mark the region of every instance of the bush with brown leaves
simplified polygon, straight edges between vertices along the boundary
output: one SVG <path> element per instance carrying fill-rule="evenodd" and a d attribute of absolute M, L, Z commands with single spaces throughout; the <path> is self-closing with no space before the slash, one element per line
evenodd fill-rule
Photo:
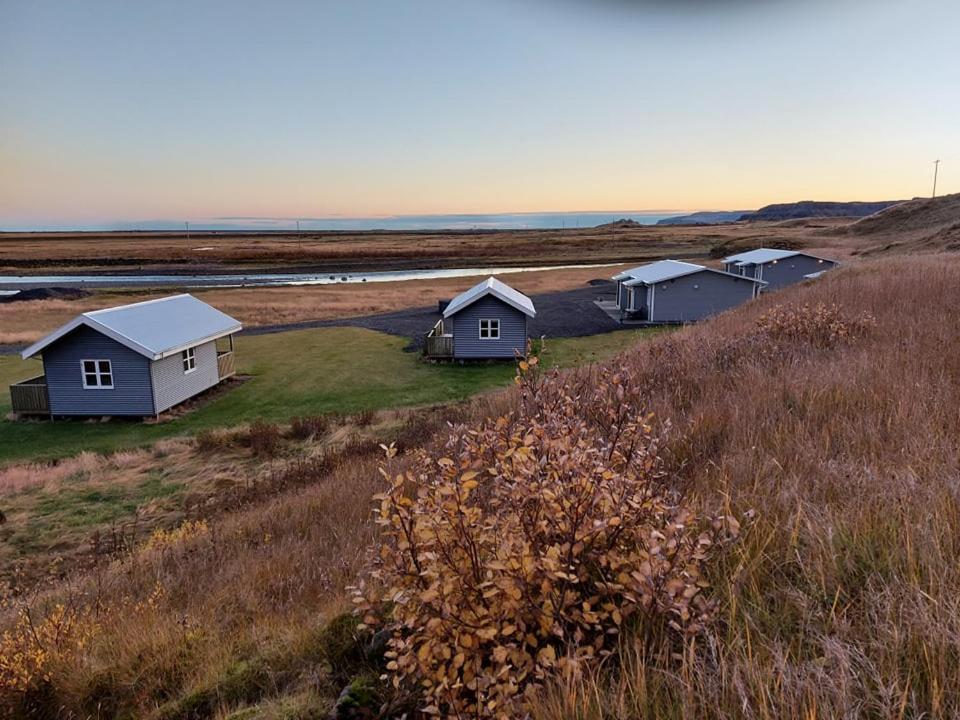
<path fill-rule="evenodd" d="M 701 516 L 667 483 L 658 454 L 660 439 L 650 417 L 624 401 L 633 394 L 629 372 L 602 371 L 587 382 L 557 375 L 540 379 L 534 361 L 522 363 L 518 378 L 524 400 L 517 412 L 453 432 L 440 459 L 422 451 L 407 471 L 396 474 L 380 501 L 378 520 L 384 534 L 370 572 L 356 590 L 356 600 L 369 625 L 386 616 L 393 633 L 389 643 L 388 670 L 396 687 L 411 687 L 421 694 L 423 712 L 442 716 L 515 717 L 525 712 L 528 700 L 549 674 L 576 670 L 615 651 L 624 623 L 650 621 L 681 637 L 698 632 L 710 619 L 714 607 L 705 594 L 704 565 L 739 532 L 734 518 Z"/>

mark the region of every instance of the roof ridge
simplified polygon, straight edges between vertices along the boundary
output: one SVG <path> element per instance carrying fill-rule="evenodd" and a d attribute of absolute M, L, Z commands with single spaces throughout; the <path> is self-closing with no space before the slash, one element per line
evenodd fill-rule
<path fill-rule="evenodd" d="M 85 312 L 80 315 L 90 318 L 94 316 L 116 310 L 135 307 L 163 302 L 183 297 L 192 297 L 191 293 L 180 293 L 178 294 L 131 303 L 114 306 Z"/>

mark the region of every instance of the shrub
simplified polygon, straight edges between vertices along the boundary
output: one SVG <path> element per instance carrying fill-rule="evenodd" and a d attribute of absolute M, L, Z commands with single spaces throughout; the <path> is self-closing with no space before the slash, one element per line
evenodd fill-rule
<path fill-rule="evenodd" d="M 355 421 L 358 427 L 367 427 L 371 425 L 376 418 L 376 410 L 368 409 L 360 412 L 355 415 Z"/>
<path fill-rule="evenodd" d="M 18 608 L 16 623 L 0 636 L 0 709 L 14 714 L 18 708 L 25 709 L 33 708 L 33 713 L 42 715 L 39 709 L 45 698 L 52 698 L 54 693 L 50 680 L 51 668 L 70 659 L 90 642 L 98 629 L 94 613 L 86 608 L 78 608 L 73 602 L 56 604 L 41 617 L 25 606 Z"/>
<path fill-rule="evenodd" d="M 195 438 L 197 448 L 202 452 L 207 453 L 218 452 L 230 446 L 230 437 L 225 433 L 207 429 L 198 432 Z"/>
<path fill-rule="evenodd" d="M 290 436 L 299 440 L 306 440 L 324 435 L 328 430 L 330 426 L 330 421 L 328 416 L 308 416 L 304 417 L 294 417 L 291 422 L 290 431 Z"/>
<path fill-rule="evenodd" d="M 723 339 L 715 350 L 714 357 L 716 365 L 724 370 L 732 369 L 747 359 L 759 360 L 765 362 L 795 358 L 807 348 L 828 349 L 854 342 L 865 336 L 877 323 L 871 314 L 847 315 L 835 304 L 818 303 L 812 306 L 806 304 L 795 306 L 778 305 L 759 317 L 753 329 L 741 335 Z"/>
<path fill-rule="evenodd" d="M 275 457 L 279 452 L 281 445 L 281 433 L 279 427 L 273 423 L 257 420 L 250 427 L 246 435 L 246 443 L 256 457 Z"/>
<path fill-rule="evenodd" d="M 527 699 L 550 673 L 575 669 L 614 651 L 624 623 L 648 620 L 667 627 L 676 639 L 699 631 L 710 618 L 714 607 L 704 594 L 704 565 L 739 529 L 734 518 L 701 516 L 667 485 L 658 455 L 660 438 L 646 415 L 626 401 L 635 393 L 628 372 L 603 371 L 576 384 L 558 375 L 541 379 L 534 359 L 520 364 L 518 379 L 524 400 L 517 411 L 474 427 L 454 430 L 440 459 L 420 451 L 409 470 L 397 474 L 380 500 L 378 520 L 384 534 L 367 576 L 357 585 L 355 600 L 369 625 L 388 615 L 393 632 L 386 655 L 394 686 L 418 685 L 426 713 L 478 717 L 514 717 L 525 713 Z"/>

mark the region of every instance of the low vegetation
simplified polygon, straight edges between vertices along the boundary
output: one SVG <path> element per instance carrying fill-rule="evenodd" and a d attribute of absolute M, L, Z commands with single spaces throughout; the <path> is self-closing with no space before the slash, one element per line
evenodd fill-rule
<path fill-rule="evenodd" d="M 0 465 L 19 459 L 42 460 L 68 456 L 83 451 L 106 452 L 146 445 L 160 439 L 246 423 L 255 418 L 270 422 L 287 423 L 292 417 L 336 413 L 349 414 L 372 410 L 461 400 L 481 391 L 509 384 L 514 372 L 509 362 L 460 365 L 422 363 L 418 354 L 405 352 L 406 339 L 359 328 L 325 328 L 265 336 L 241 336 L 237 342 L 238 372 L 245 378 L 242 383 L 212 391 L 210 397 L 199 399 L 191 412 L 180 412 L 161 422 L 79 420 L 14 422 L 4 419 L 11 407 L 6 385 L 41 372 L 38 362 L 0 355 Z M 548 343 L 543 361 L 551 365 L 569 366 L 610 356 L 635 341 L 642 331 L 628 330 L 590 337 L 557 339 Z"/>
<path fill-rule="evenodd" d="M 703 559 L 693 597 L 696 632 L 684 632 L 669 596 L 659 596 L 661 613 L 624 619 L 626 605 L 557 603 L 569 614 L 554 617 L 566 636 L 536 635 L 536 654 L 517 644 L 479 656 L 484 668 L 527 667 L 536 681 L 512 692 L 507 673 L 483 682 L 484 700 L 519 697 L 533 718 L 665 718 L 953 717 L 960 713 L 960 508 L 958 486 L 960 419 L 960 319 L 934 310 L 960 303 L 960 261 L 950 255 L 869 261 L 832 272 L 819 281 L 766 297 L 701 325 L 652 339 L 603 364 L 548 377 L 540 396 L 516 388 L 474 399 L 449 416 L 409 433 L 388 465 L 390 478 L 409 473 L 426 488 L 469 487 L 463 503 L 494 527 L 506 553 L 479 528 L 457 536 L 482 541 L 490 572 L 496 589 L 512 597 L 511 549 L 540 532 L 517 524 L 517 513 L 496 503 L 531 482 L 565 477 L 526 473 L 526 464 L 503 457 L 512 449 L 570 469 L 562 499 L 579 497 L 576 483 L 591 477 L 600 497 L 632 477 L 661 490 L 669 512 L 640 519 L 641 537 L 680 518 L 751 517 L 736 542 Z M 418 508 L 437 507 L 430 526 L 454 533 L 453 515 L 405 486 L 401 497 L 379 473 L 383 455 L 369 442 L 366 451 L 303 467 L 296 482 L 211 513 L 201 530 L 191 526 L 158 542 L 147 541 L 61 580 L 10 596 L 4 624 L 0 699 L 12 717 L 262 718 L 377 717 L 382 706 L 395 713 L 437 707 L 438 693 L 424 683 L 434 669 L 434 647 L 424 641 L 438 598 L 470 597 L 470 583 L 417 598 L 374 614 L 388 624 L 410 620 L 410 627 L 384 636 L 359 627 L 348 589 L 364 577 L 369 592 L 409 576 L 373 574 L 368 548 L 389 548 L 383 562 L 412 557 L 370 514 L 376 496 L 387 492 L 389 514 L 403 496 Z M 591 429 L 590 412 L 610 407 L 651 429 L 635 428 L 639 448 L 656 444 L 656 479 L 601 454 L 611 430 Z M 592 566 L 578 564 L 555 579 L 592 598 L 607 547 Z M 609 657 L 558 673 L 551 666 L 599 638 Z M 48 634 L 19 631 L 24 614 L 35 628 L 50 623 L 79 628 L 58 645 Z M 442 710 L 476 703 L 479 684 L 442 695 Z M 567 430 L 550 423 L 552 398 L 576 408 Z M 522 595 L 510 610 L 496 609 L 502 638 L 507 617 L 532 618 Z M 604 502 L 597 537 L 605 542 L 616 525 Z M 535 572 L 552 572 L 548 553 L 536 553 Z M 621 612 L 618 640 L 595 630 L 618 627 L 613 610 Z M 379 675 L 410 678 L 396 689 Z M 417 646 L 414 665 L 407 665 L 407 641 Z M 608 463 L 612 478 L 592 472 Z M 556 501 L 535 495 L 533 507 Z"/>

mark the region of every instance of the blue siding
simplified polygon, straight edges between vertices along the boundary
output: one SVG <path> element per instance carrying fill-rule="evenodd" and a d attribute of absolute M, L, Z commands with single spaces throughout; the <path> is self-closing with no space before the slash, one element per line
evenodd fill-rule
<path fill-rule="evenodd" d="M 153 362 L 151 368 L 156 406 L 156 412 L 161 412 L 219 383 L 219 376 L 215 340 L 195 347 L 196 369 L 188 374 L 184 372 L 181 352 Z"/>
<path fill-rule="evenodd" d="M 833 268 L 837 264 L 832 261 L 820 259 L 805 255 L 799 255 L 763 264 L 759 277 L 769 284 L 763 289 L 768 290 L 778 289 L 803 280 L 805 275 Z"/>
<path fill-rule="evenodd" d="M 652 320 L 658 322 L 689 322 L 696 321 L 736 306 L 754 297 L 755 283 L 749 280 L 709 271 L 702 271 L 662 283 L 657 283 L 654 290 Z"/>
<path fill-rule="evenodd" d="M 454 357 L 458 359 L 513 358 L 517 352 L 525 355 L 527 335 L 527 316 L 515 308 L 492 296 L 486 296 L 463 309 L 446 322 L 452 321 L 454 340 Z M 479 319 L 500 319 L 500 340 L 481 340 L 479 336 Z"/>
<path fill-rule="evenodd" d="M 150 369 L 150 360 L 108 337 L 83 325 L 44 349 L 43 354 L 44 368 L 47 380 L 51 415 L 129 415 L 142 416 L 155 414 Z M 111 360 L 114 389 L 84 389 L 80 361 L 85 359 Z"/>

